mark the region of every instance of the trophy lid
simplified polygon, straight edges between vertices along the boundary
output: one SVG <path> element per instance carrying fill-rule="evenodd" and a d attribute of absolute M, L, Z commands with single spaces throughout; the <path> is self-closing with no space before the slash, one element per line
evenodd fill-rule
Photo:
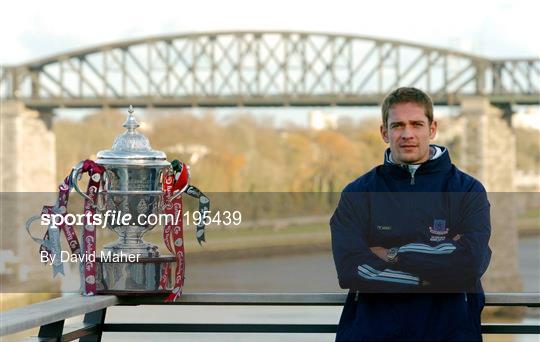
<path fill-rule="evenodd" d="M 130 104 L 128 117 L 123 126 L 127 130 L 116 138 L 111 149 L 98 152 L 97 157 L 97 163 L 102 164 L 140 165 L 147 165 L 164 166 L 169 164 L 166 160 L 166 154 L 161 151 L 153 150 L 150 145 L 148 138 L 135 130 L 140 126 L 133 114 L 133 108 Z"/>

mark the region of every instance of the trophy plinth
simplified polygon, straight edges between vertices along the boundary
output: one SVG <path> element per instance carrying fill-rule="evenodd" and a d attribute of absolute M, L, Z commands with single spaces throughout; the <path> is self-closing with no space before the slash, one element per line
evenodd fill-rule
<path fill-rule="evenodd" d="M 108 258 L 96 257 L 97 273 L 97 294 L 104 294 L 125 295 L 144 294 L 162 294 L 169 293 L 173 286 L 174 280 L 173 276 L 169 278 L 165 288 L 160 288 L 160 276 L 166 267 L 173 271 L 177 263 L 173 256 L 162 256 L 160 257 L 139 257 L 137 262 L 132 262 L 128 261 L 124 262 Z"/>

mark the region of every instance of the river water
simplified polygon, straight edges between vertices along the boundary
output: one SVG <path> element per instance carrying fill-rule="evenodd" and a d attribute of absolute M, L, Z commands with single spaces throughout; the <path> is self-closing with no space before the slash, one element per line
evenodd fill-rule
<path fill-rule="evenodd" d="M 279 256 L 266 258 L 256 258 L 198 263 L 196 260 L 188 260 L 187 278 L 185 292 L 341 292 L 337 284 L 332 258 L 329 252 L 311 254 Z M 172 323 L 275 323 L 336 324 L 340 316 L 341 307 L 243 307 L 217 306 L 208 307 L 198 306 L 146 306 L 135 309 L 131 307 L 112 307 L 107 312 L 107 322 L 116 322 L 147 323 L 151 322 Z M 103 341 L 132 341 L 136 340 L 175 341 L 286 341 L 333 341 L 334 334 L 207 334 L 201 333 L 177 334 L 161 333 L 157 334 L 125 333 L 106 333 Z M 540 237 L 528 237 L 520 240 L 519 256 L 521 273 L 524 283 L 524 292 L 539 292 L 540 284 Z M 520 336 L 498 335 L 486 335 L 485 340 L 490 341 L 538 341 L 538 336 L 524 335 Z M 528 310 L 523 323 L 538 323 L 540 319 L 539 310 Z"/>

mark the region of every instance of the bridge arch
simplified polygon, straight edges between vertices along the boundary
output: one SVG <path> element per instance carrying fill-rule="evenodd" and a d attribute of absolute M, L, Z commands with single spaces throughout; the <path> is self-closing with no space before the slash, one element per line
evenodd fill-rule
<path fill-rule="evenodd" d="M 250 32 L 246 31 L 228 31 L 166 35 L 101 45 L 60 54 L 19 65 L 3 68 L 0 76 L 1 96 L 6 99 L 18 99 L 31 108 L 125 106 L 129 104 L 158 107 L 213 106 L 360 105 L 377 105 L 388 91 L 400 85 L 416 86 L 427 91 L 439 105 L 457 103 L 463 96 L 478 95 L 488 96 L 492 103 L 511 103 L 536 104 L 540 102 L 540 58 L 503 60 L 496 60 L 457 51 L 408 42 L 364 36 L 313 32 L 271 31 Z"/>

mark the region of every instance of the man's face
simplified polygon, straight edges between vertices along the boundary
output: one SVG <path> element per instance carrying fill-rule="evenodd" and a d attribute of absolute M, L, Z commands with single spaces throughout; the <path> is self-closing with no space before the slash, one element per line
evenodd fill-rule
<path fill-rule="evenodd" d="M 415 103 L 400 103 L 392 106 L 389 110 L 387 125 L 381 125 L 381 134 L 385 142 L 389 144 L 394 162 L 402 164 L 417 164 L 425 162 L 429 159 L 429 141 L 435 137 L 437 128 L 437 124 L 434 120 L 430 125 L 423 106 Z"/>

